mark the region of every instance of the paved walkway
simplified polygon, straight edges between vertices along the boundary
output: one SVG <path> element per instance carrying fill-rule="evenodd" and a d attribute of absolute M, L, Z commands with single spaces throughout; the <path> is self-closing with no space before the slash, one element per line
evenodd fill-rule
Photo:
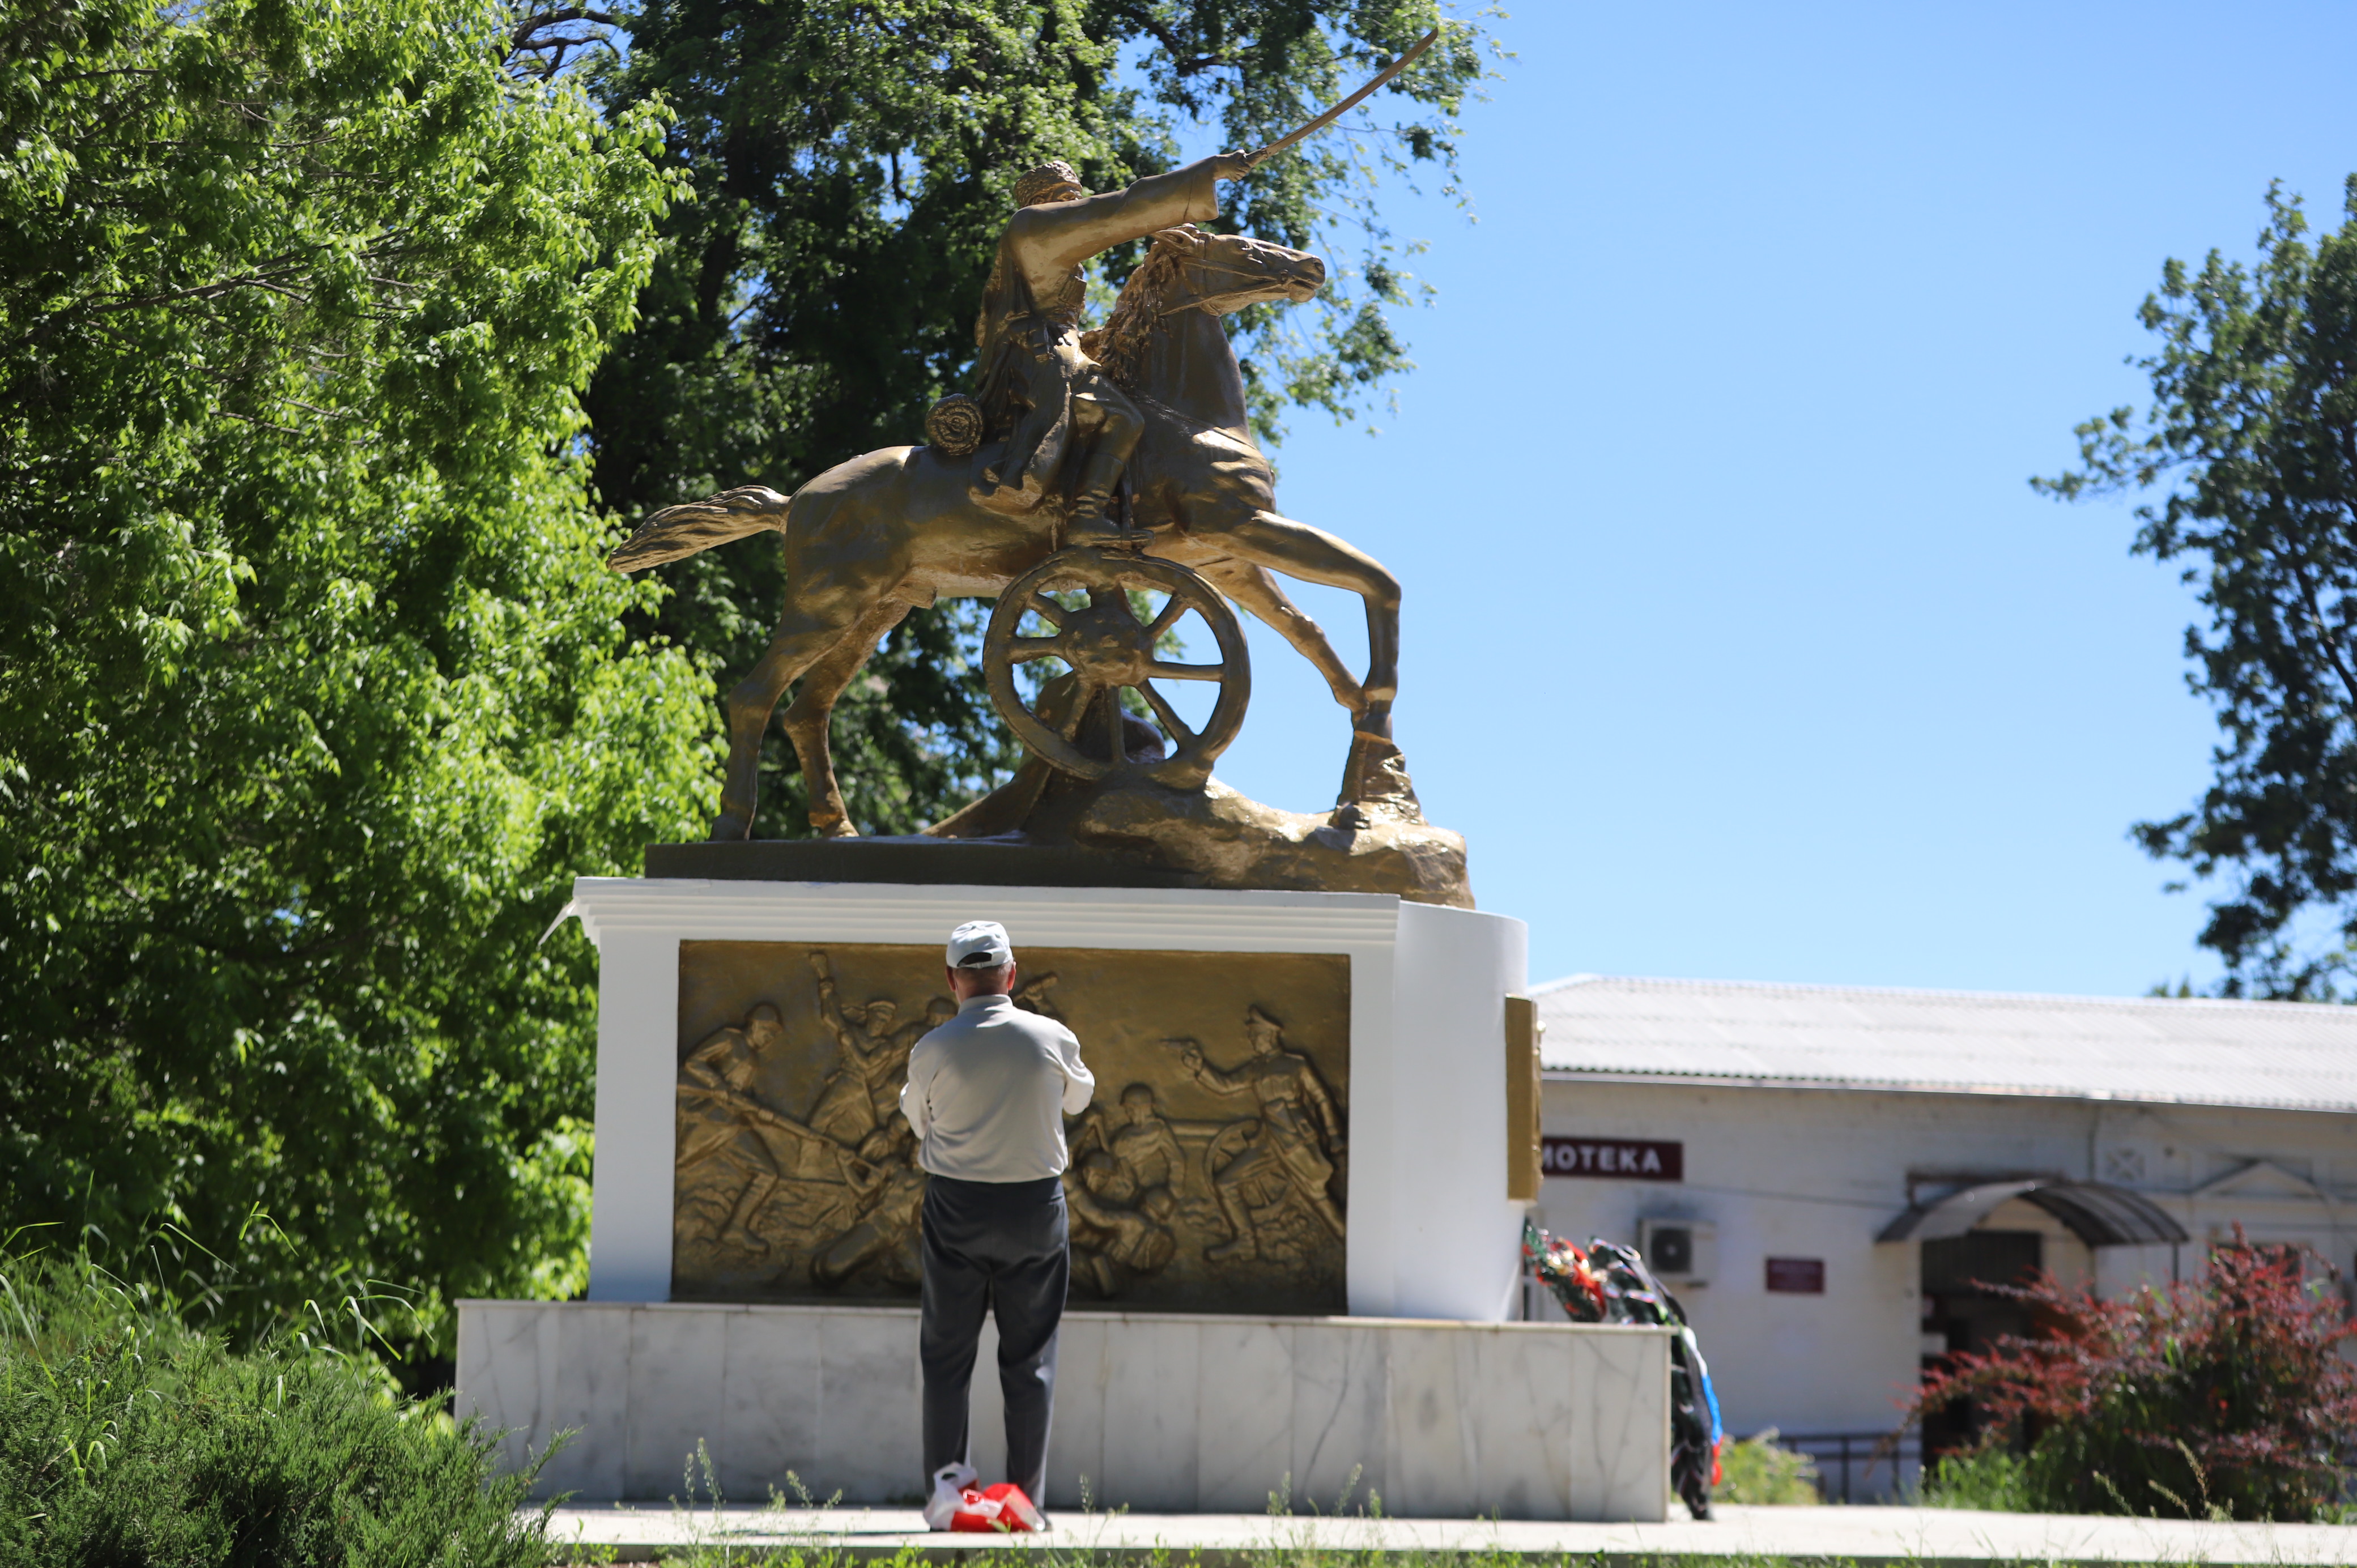
<path fill-rule="evenodd" d="M 1887 1507 L 1760 1508 L 1722 1506 L 1716 1520 L 1621 1525 L 1228 1515 L 1056 1514 L 1054 1530 L 1039 1537 L 928 1535 L 914 1509 L 774 1509 L 734 1507 L 689 1512 L 639 1505 L 556 1509 L 551 1538 L 619 1548 L 621 1561 L 650 1559 L 661 1549 L 695 1545 L 836 1547 L 858 1558 L 888 1556 L 911 1544 L 953 1555 L 977 1548 L 1036 1547 L 1114 1560 L 1171 1554 L 1219 1564 L 1254 1549 L 1454 1552 L 1627 1560 L 1659 1556 L 1835 1558 L 1864 1564 L 2022 1563 L 2357 1564 L 2357 1527 L 2226 1524 Z"/>

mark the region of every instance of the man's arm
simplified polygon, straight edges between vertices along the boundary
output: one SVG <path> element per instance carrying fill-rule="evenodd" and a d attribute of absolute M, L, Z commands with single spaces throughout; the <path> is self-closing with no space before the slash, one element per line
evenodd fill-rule
<path fill-rule="evenodd" d="M 900 1110 L 920 1143 L 927 1136 L 930 1116 L 927 1096 L 932 1073 L 931 1058 L 920 1048 L 911 1053 L 908 1079 L 899 1094 L 899 1102 Z"/>
<path fill-rule="evenodd" d="M 823 1023 L 834 1036 L 842 1048 L 857 1061 L 864 1063 L 869 1055 L 863 1047 L 859 1033 L 842 1011 L 827 953 L 823 950 L 815 950 L 808 954 L 812 968 L 816 977 L 820 1016 Z"/>
<path fill-rule="evenodd" d="M 1180 1048 L 1181 1065 L 1199 1084 L 1216 1094 L 1230 1097 L 1249 1092 L 1252 1087 L 1249 1080 L 1240 1074 L 1230 1074 L 1208 1064 L 1197 1042 L 1191 1039 L 1170 1039 L 1164 1044 Z"/>
<path fill-rule="evenodd" d="M 1052 270 L 1066 270 L 1110 248 L 1185 222 L 1208 220 L 1217 216 L 1216 180 L 1241 177 L 1236 155 L 1224 154 L 1202 159 L 1168 173 L 1141 179 L 1124 189 L 1070 202 L 1046 204 L 1018 211 L 1010 231 L 1028 263 Z"/>
<path fill-rule="evenodd" d="M 1323 1125 L 1330 1152 L 1341 1153 L 1347 1145 L 1347 1133 L 1340 1114 L 1314 1065 L 1305 1058 L 1298 1079 L 1306 1096 L 1312 1103 L 1315 1113 Z"/>
<path fill-rule="evenodd" d="M 1066 1080 L 1062 1099 L 1062 1109 L 1065 1115 L 1076 1115 L 1087 1108 L 1093 1095 L 1095 1081 L 1092 1074 L 1082 1061 L 1077 1038 L 1070 1031 L 1059 1030 L 1063 1036 L 1057 1046 L 1057 1058 Z"/>

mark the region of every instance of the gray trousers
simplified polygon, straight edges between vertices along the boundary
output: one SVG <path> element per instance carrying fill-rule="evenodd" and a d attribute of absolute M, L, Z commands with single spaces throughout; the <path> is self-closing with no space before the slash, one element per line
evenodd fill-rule
<path fill-rule="evenodd" d="M 927 1493 L 932 1474 L 948 1464 L 970 1462 L 969 1393 L 984 1314 L 992 1311 L 999 1331 L 998 1369 L 1004 1397 L 1009 1478 L 1042 1508 L 1059 1326 L 1066 1301 L 1070 1267 L 1067 1212 L 1060 1177 L 1009 1183 L 970 1182 L 933 1176 L 928 1181 L 922 1209 L 920 1363 L 922 1375 L 922 1437 Z"/>

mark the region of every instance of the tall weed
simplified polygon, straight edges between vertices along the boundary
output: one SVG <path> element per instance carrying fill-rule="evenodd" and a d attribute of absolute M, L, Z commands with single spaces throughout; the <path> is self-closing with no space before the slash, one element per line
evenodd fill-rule
<path fill-rule="evenodd" d="M 1719 1454 L 1720 1477 L 1713 1490 L 1714 1500 L 1738 1505 L 1812 1506 L 1821 1503 L 1815 1462 L 1810 1455 L 1777 1444 L 1778 1433 L 1772 1427 L 1749 1438 L 1726 1442 Z"/>

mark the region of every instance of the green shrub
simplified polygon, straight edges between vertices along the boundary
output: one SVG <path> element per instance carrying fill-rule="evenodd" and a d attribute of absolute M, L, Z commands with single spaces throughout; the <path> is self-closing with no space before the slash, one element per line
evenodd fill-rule
<path fill-rule="evenodd" d="M 1712 1491 L 1716 1501 L 1743 1505 L 1809 1506 L 1820 1503 L 1815 1463 L 1809 1455 L 1775 1445 L 1776 1431 L 1771 1428 L 1748 1439 L 1727 1442 L 1719 1452 L 1720 1476 Z"/>
<path fill-rule="evenodd" d="M 379 1364 L 301 1334 L 278 1334 L 242 1355 L 186 1326 L 180 1317 L 81 1261 L 0 1259 L 0 1562 L 145 1567 L 457 1564 L 529 1568 L 553 1561 L 542 1515 L 520 1515 L 531 1477 L 495 1476 L 487 1438 L 422 1405 L 395 1398 Z"/>

